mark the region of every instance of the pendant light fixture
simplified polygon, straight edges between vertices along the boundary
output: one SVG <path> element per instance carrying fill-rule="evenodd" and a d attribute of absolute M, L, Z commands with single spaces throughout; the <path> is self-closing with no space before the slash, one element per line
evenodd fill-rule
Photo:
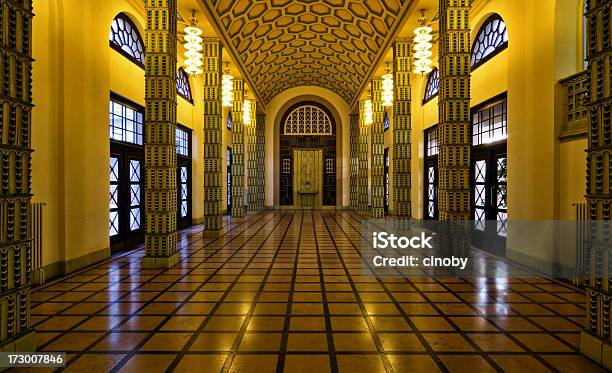
<path fill-rule="evenodd" d="M 225 70 L 222 79 L 222 103 L 223 107 L 233 107 L 233 92 L 234 86 L 233 81 L 234 77 L 229 73 L 229 62 L 226 62 L 225 66 Z"/>
<path fill-rule="evenodd" d="M 201 52 L 203 48 L 202 44 L 203 40 L 201 36 L 203 33 L 202 29 L 197 27 L 198 21 L 196 18 L 196 11 L 192 9 L 192 18 L 190 22 L 190 26 L 185 27 L 184 31 L 186 35 L 184 37 L 185 42 L 184 46 L 186 50 L 184 54 L 186 58 L 184 62 L 186 72 L 191 75 L 198 75 L 203 73 L 202 67 L 204 65 L 202 60 L 203 56 Z"/>
<path fill-rule="evenodd" d="M 394 83 L 393 76 L 390 72 L 389 61 L 386 64 L 386 74 L 382 76 L 382 103 L 383 107 L 389 107 L 393 106 L 394 92 Z"/>
<path fill-rule="evenodd" d="M 368 126 L 372 125 L 373 121 L 373 110 L 372 103 L 371 99 L 368 99 L 364 101 L 364 123 L 367 127 Z M 370 97 L 370 91 L 368 91 L 368 97 Z"/>
<path fill-rule="evenodd" d="M 244 94 L 245 100 L 244 98 L 243 105 L 243 126 L 247 126 L 251 125 L 251 100 L 247 99 L 248 92 L 245 88 Z"/>
<path fill-rule="evenodd" d="M 432 65 L 433 61 L 430 59 L 433 54 L 431 50 L 433 46 L 431 42 L 433 38 L 432 34 L 433 28 L 427 25 L 427 19 L 425 16 L 425 11 L 421 9 L 421 16 L 419 19 L 420 26 L 414 30 L 415 35 L 414 40 L 414 56 L 415 60 L 414 65 L 414 73 L 426 75 L 433 70 Z"/>

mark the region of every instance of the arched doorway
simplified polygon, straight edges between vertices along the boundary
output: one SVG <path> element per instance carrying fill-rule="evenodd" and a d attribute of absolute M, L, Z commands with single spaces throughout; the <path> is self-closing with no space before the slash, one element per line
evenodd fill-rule
<path fill-rule="evenodd" d="M 288 108 L 283 115 L 280 122 L 280 157 L 279 188 L 280 206 L 292 206 L 298 208 L 313 208 L 336 205 L 336 125 L 334 117 L 328 108 L 321 104 L 313 101 L 301 101 Z"/>

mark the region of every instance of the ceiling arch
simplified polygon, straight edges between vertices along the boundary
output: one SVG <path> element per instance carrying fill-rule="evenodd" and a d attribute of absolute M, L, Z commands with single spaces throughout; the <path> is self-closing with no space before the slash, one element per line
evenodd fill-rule
<path fill-rule="evenodd" d="M 338 94 L 348 103 L 352 103 L 395 31 L 409 0 L 245 0 L 205 0 L 213 18 L 241 64 L 258 95 L 265 105 L 275 96 L 287 89 L 299 86 L 318 86 L 326 88 Z"/>

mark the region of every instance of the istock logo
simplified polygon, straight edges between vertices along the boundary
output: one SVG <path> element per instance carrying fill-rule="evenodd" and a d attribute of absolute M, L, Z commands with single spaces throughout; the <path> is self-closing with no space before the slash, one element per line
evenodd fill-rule
<path fill-rule="evenodd" d="M 388 232 L 373 232 L 373 249 L 387 249 L 385 248 L 403 249 L 411 248 L 416 249 L 426 249 L 424 248 L 434 249 L 430 243 L 433 237 L 427 237 L 424 231 L 420 236 L 408 237 L 402 236 L 398 237 L 393 234 L 389 234 Z"/>

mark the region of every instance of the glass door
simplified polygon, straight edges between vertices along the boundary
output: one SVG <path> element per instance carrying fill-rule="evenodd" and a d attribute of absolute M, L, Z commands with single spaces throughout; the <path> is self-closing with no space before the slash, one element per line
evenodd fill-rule
<path fill-rule="evenodd" d="M 178 204 L 177 213 L 177 228 L 185 228 L 192 225 L 192 180 L 191 135 L 191 130 L 181 125 L 177 125 L 176 132 L 177 168 L 177 200 Z"/>
<path fill-rule="evenodd" d="M 131 248 L 135 245 L 142 242 L 144 237 L 144 208 L 143 204 L 144 188 L 143 182 L 144 158 L 142 151 L 123 144 L 111 143 L 111 152 L 109 173 L 110 177 L 109 212 L 109 233 L 112 251 L 118 251 Z"/>
<path fill-rule="evenodd" d="M 505 255 L 508 216 L 507 181 L 507 139 L 508 135 L 507 104 L 506 93 L 487 101 L 472 110 L 472 143 L 471 158 L 472 162 L 471 175 L 472 199 L 472 217 L 474 221 L 473 242 L 476 246 L 492 252 L 498 255 Z"/>
<path fill-rule="evenodd" d="M 111 94 L 109 105 L 110 164 L 109 171 L 109 231 L 111 250 L 116 251 L 133 248 L 133 246 L 144 241 L 144 149 L 143 145 L 144 133 L 144 108 L 117 95 Z"/>
<path fill-rule="evenodd" d="M 425 130 L 424 136 L 425 141 L 424 168 L 424 193 L 423 216 L 424 220 L 438 220 L 438 156 L 439 152 L 438 143 L 438 128 L 437 125 Z"/>
<path fill-rule="evenodd" d="M 384 194 L 385 198 L 384 207 L 385 214 L 388 214 L 389 210 L 389 148 L 385 148 L 384 151 Z"/>
<path fill-rule="evenodd" d="M 472 207 L 474 224 L 473 241 L 479 247 L 501 255 L 505 254 L 505 239 L 507 235 L 507 223 L 508 219 L 507 212 L 507 163 L 506 148 L 505 143 L 498 146 L 472 152 Z"/>
<path fill-rule="evenodd" d="M 227 180 L 227 188 L 226 192 L 227 200 L 227 215 L 231 214 L 232 198 L 232 174 L 231 170 L 232 158 L 232 149 L 228 146 L 226 152 L 226 156 L 227 162 L 226 160 Z"/>

